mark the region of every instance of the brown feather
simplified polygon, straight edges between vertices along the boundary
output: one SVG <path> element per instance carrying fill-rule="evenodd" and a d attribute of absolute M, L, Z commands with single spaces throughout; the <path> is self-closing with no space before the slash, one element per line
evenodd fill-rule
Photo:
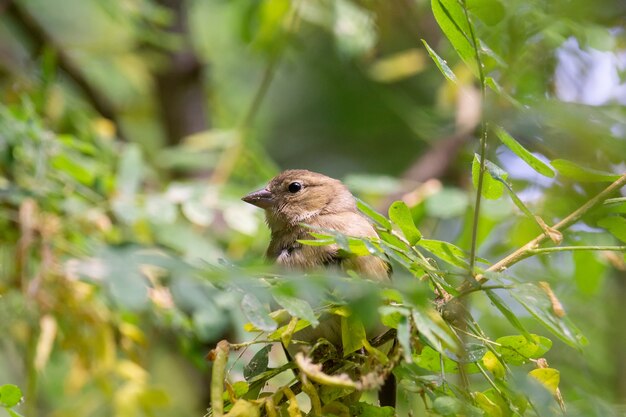
<path fill-rule="evenodd" d="M 265 189 L 271 196 L 272 202 L 265 207 L 267 224 L 271 230 L 271 240 L 267 252 L 268 258 L 287 267 L 308 270 L 338 262 L 343 269 L 351 269 L 365 277 L 378 280 L 388 280 L 389 271 L 387 263 L 381 259 L 373 256 L 366 256 L 339 258 L 337 245 L 319 246 L 310 246 L 299 244 L 298 240 L 311 239 L 310 230 L 301 224 L 305 224 L 313 227 L 334 230 L 349 236 L 360 237 L 377 237 L 375 230 L 368 220 L 358 211 L 355 199 L 348 189 L 338 180 L 306 170 L 287 170 L 271 180 Z M 297 192 L 289 192 L 289 185 L 297 182 L 303 187 Z"/>

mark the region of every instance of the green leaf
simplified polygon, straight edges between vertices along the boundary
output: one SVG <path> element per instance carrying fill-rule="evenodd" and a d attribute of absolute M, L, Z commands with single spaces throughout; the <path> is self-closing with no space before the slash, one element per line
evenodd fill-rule
<path fill-rule="evenodd" d="M 245 381 L 237 381 L 232 385 L 233 391 L 234 395 L 235 393 L 235 398 L 240 398 L 247 394 L 250 390 L 250 384 L 249 384 Z M 224 399 L 228 399 L 228 393 L 226 392 L 225 391 L 226 398 Z"/>
<path fill-rule="evenodd" d="M 453 47 L 466 64 L 468 65 L 474 74 L 478 74 L 478 69 L 476 63 L 476 57 L 474 48 L 469 36 L 470 32 L 465 15 L 465 13 L 459 1 L 455 0 L 431 0 L 431 6 L 435 19 L 443 32 L 451 43 Z"/>
<path fill-rule="evenodd" d="M 12 409 L 8 408 L 4 410 L 6 410 L 10 417 L 23 417 L 23 415 L 19 413 Z"/>
<path fill-rule="evenodd" d="M 491 351 L 487 351 L 483 357 L 482 362 L 486 369 L 490 371 L 496 378 L 502 379 L 506 376 L 506 371 L 504 367 L 496 355 Z"/>
<path fill-rule="evenodd" d="M 498 351 L 505 362 L 515 365 L 521 365 L 527 363 L 531 359 L 536 359 L 542 357 L 552 346 L 552 340 L 538 335 L 531 334 L 531 340 L 521 335 L 505 336 L 497 339 L 496 342 L 501 346 L 496 346 L 496 351 Z"/>
<path fill-rule="evenodd" d="M 411 212 L 407 205 L 402 201 L 396 201 L 389 207 L 389 219 L 401 229 L 405 237 L 411 246 L 415 245 L 420 240 L 422 236 L 414 223 Z"/>
<path fill-rule="evenodd" d="M 419 243 L 420 246 L 426 249 L 442 260 L 448 263 L 465 269 L 468 265 L 466 259 L 468 255 L 460 248 L 448 242 L 436 240 L 422 239 Z"/>
<path fill-rule="evenodd" d="M 486 290 L 485 293 L 491 301 L 512 325 L 518 330 L 525 336 L 530 338 L 530 335 L 517 317 L 517 315 L 509 308 L 501 297 L 491 290 Z"/>
<path fill-rule="evenodd" d="M 447 79 L 457 84 L 457 79 L 453 71 L 448 66 L 446 61 L 439 56 L 427 43 L 423 38 L 421 40 L 425 47 L 432 60 L 433 60 L 440 71 Z"/>
<path fill-rule="evenodd" d="M 366 203 L 359 199 L 357 199 L 357 206 L 359 210 L 372 220 L 388 231 L 392 231 L 392 226 L 389 220 Z"/>
<path fill-rule="evenodd" d="M 54 169 L 64 172 L 77 181 L 88 186 L 92 185 L 94 180 L 94 173 L 92 172 L 86 167 L 82 165 L 74 158 L 70 155 L 64 154 L 59 154 L 51 158 L 51 164 Z"/>
<path fill-rule="evenodd" d="M 495 126 L 495 132 L 500 141 L 505 145 L 514 153 L 524 161 L 532 168 L 539 173 L 547 177 L 553 178 L 555 174 L 551 167 L 536 157 L 525 148 L 500 126 Z"/>
<path fill-rule="evenodd" d="M 551 160 L 551 164 L 562 176 L 582 182 L 612 182 L 620 178 L 620 175 L 613 174 L 609 172 L 601 171 L 588 168 L 582 167 L 571 161 L 561 159 Z"/>
<path fill-rule="evenodd" d="M 499 199 L 502 195 L 504 190 L 504 184 L 492 176 L 488 171 L 483 177 L 483 182 L 481 192 L 482 197 L 493 200 Z M 475 154 L 472 164 L 472 181 L 475 188 L 478 188 L 479 177 L 480 173 L 480 159 L 478 154 Z M 486 168 L 489 161 L 485 161 Z"/>
<path fill-rule="evenodd" d="M 609 216 L 601 219 L 597 222 L 598 226 L 602 227 L 609 231 L 610 233 L 623 242 L 626 242 L 626 219 L 620 216 Z"/>
<path fill-rule="evenodd" d="M 363 340 L 367 339 L 366 332 L 362 322 L 356 314 L 350 314 L 348 317 L 341 316 L 341 329 L 343 352 L 344 356 L 345 356 L 359 349 L 363 346 Z"/>
<path fill-rule="evenodd" d="M 319 322 L 313 310 L 307 301 L 291 296 L 280 294 L 274 294 L 273 296 L 277 303 L 288 311 L 292 316 L 304 319 L 314 326 L 318 326 Z"/>
<path fill-rule="evenodd" d="M 458 351 L 458 344 L 456 338 L 454 337 L 447 324 L 439 314 L 433 309 L 418 311 L 416 308 L 413 312 L 412 317 L 420 337 L 422 337 L 436 350 L 442 353 L 447 349 L 454 351 Z"/>
<path fill-rule="evenodd" d="M 456 398 L 447 396 L 442 396 L 435 399 L 433 403 L 433 407 L 434 411 L 443 416 L 457 415 L 463 411 L 464 405 L 462 401 Z"/>
<path fill-rule="evenodd" d="M 271 345 L 267 345 L 258 351 L 244 368 L 243 372 L 244 378 L 248 381 L 252 378 L 264 372 L 268 369 L 268 364 L 269 362 L 268 355 L 271 349 Z"/>
<path fill-rule="evenodd" d="M 0 387 L 0 405 L 4 407 L 13 407 L 17 405 L 21 401 L 22 397 L 22 392 L 18 386 L 10 384 L 5 384 Z"/>
<path fill-rule="evenodd" d="M 474 399 L 477 405 L 485 412 L 487 416 L 492 417 L 503 417 L 503 412 L 501 408 L 484 394 L 480 392 L 476 392 L 474 395 Z"/>
<path fill-rule="evenodd" d="M 560 374 L 558 370 L 550 368 L 539 368 L 533 370 L 529 372 L 529 375 L 534 378 L 538 381 L 547 389 L 553 394 L 556 394 L 556 391 L 560 382 Z"/>
<path fill-rule="evenodd" d="M 570 346 L 579 348 L 587 344 L 587 340 L 573 324 L 565 317 L 561 318 L 555 315 L 552 309 L 552 304 L 547 294 L 543 290 L 533 283 L 519 284 L 514 290 L 508 291 L 509 295 L 516 300 L 545 327 Z"/>
<path fill-rule="evenodd" d="M 293 332 L 294 334 L 303 329 L 311 325 L 307 320 L 298 320 L 297 325 L 296 323 L 295 329 L 289 329 L 289 324 L 282 326 L 268 336 L 268 339 L 273 340 L 278 340 L 282 339 L 284 333 L 288 330 Z"/>
<path fill-rule="evenodd" d="M 261 303 L 257 297 L 247 292 L 244 296 L 241 302 L 241 306 L 244 314 L 249 321 L 257 328 L 263 331 L 273 331 L 277 329 L 277 323 L 269 317 L 269 310 Z"/>
<path fill-rule="evenodd" d="M 402 315 L 400 319 L 397 324 L 397 337 L 401 347 L 404 358 L 407 363 L 411 363 L 412 361 L 411 329 L 410 322 L 406 316 Z"/>
<path fill-rule="evenodd" d="M 459 373 L 459 363 L 451 359 L 446 355 L 438 352 L 429 346 L 425 346 L 422 350 L 420 354 L 415 356 L 415 363 L 422 368 L 434 372 L 442 372 L 442 366 L 445 373 Z M 476 373 L 480 372 L 475 363 L 465 363 L 464 371 L 468 373 Z"/>

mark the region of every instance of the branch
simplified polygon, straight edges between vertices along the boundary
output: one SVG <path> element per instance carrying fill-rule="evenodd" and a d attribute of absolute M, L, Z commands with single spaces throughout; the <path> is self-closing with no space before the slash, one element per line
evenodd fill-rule
<path fill-rule="evenodd" d="M 556 247 L 544 248 L 532 249 L 528 250 L 529 256 L 536 255 L 553 253 L 557 252 L 574 251 L 613 251 L 626 252 L 626 246 L 563 246 L 561 247 Z"/>
<path fill-rule="evenodd" d="M 563 230 L 575 223 L 593 208 L 605 201 L 607 197 L 618 190 L 626 184 L 626 174 L 623 174 L 620 178 L 610 185 L 605 189 L 562 220 L 553 226 L 552 229 L 559 230 Z M 497 262 L 487 269 L 488 272 L 499 272 L 534 254 L 533 251 L 539 251 L 538 247 L 543 241 L 547 239 L 547 235 L 544 233 L 533 239 L 509 255 Z M 478 281 L 485 281 L 489 278 L 482 274 L 476 277 Z M 545 248 L 554 251 L 559 248 Z M 541 250 L 544 252 L 551 252 L 545 250 Z"/>

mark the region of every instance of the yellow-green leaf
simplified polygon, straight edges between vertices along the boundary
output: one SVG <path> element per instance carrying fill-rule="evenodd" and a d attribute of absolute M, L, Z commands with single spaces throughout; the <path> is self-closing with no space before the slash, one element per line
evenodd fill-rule
<path fill-rule="evenodd" d="M 354 313 L 347 317 L 341 316 L 341 330 L 343 350 L 344 356 L 345 356 L 359 349 L 363 346 L 363 340 L 366 339 L 366 332 L 363 324 L 359 318 Z"/>
<path fill-rule="evenodd" d="M 402 231 L 409 244 L 413 245 L 419 241 L 422 236 L 414 223 L 411 212 L 407 205 L 402 201 L 396 201 L 389 207 L 389 217 L 393 223 L 397 225 Z"/>
<path fill-rule="evenodd" d="M 504 378 L 505 374 L 505 368 L 496 356 L 492 351 L 487 351 L 481 360 L 486 369 L 490 371 L 495 377 L 500 379 Z"/>
<path fill-rule="evenodd" d="M 532 370 L 528 374 L 537 380 L 553 394 L 557 391 L 560 380 L 560 374 L 558 370 L 551 368 L 540 368 Z"/>

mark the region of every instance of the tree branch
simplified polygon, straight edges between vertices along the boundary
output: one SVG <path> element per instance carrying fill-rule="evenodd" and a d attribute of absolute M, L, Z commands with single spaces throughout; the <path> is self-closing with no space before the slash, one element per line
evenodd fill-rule
<path fill-rule="evenodd" d="M 610 185 L 605 189 L 562 220 L 553 226 L 552 229 L 559 230 L 564 230 L 576 222 L 592 209 L 598 205 L 603 203 L 610 195 L 618 190 L 626 184 L 626 174 L 623 174 L 620 178 Z M 547 239 L 547 235 L 544 233 L 533 239 L 509 255 L 497 262 L 487 269 L 488 272 L 499 272 L 528 257 L 533 255 L 533 251 L 537 251 L 540 243 Z M 488 278 L 484 275 L 480 275 L 476 277 L 478 281 L 486 281 Z M 554 250 L 555 248 L 545 248 Z"/>

